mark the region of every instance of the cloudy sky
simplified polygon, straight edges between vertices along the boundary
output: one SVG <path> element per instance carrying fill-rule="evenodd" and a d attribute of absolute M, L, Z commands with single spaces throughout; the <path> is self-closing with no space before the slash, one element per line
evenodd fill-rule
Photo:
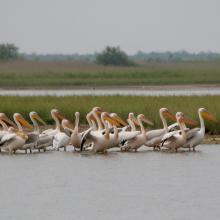
<path fill-rule="evenodd" d="M 130 54 L 134 53 L 140 50 L 148 52 L 151 51 L 164 51 L 168 50 L 173 51 L 184 49 L 192 52 L 205 51 L 213 51 L 220 52 L 220 0 L 0 0 L 0 43 L 10 42 L 15 44 L 20 47 L 20 51 L 24 52 L 49 53 L 88 53 L 102 50 L 106 45 L 119 46 L 125 51 Z"/>

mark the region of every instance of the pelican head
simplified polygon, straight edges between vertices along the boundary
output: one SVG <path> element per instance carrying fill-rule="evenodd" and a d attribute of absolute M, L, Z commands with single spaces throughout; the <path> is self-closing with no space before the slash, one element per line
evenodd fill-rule
<path fill-rule="evenodd" d="M 217 121 L 213 115 L 208 112 L 205 108 L 199 108 L 199 110 L 198 111 L 201 116 L 205 119 L 209 120 L 210 121 L 217 122 Z"/>
<path fill-rule="evenodd" d="M 182 122 L 188 125 L 190 125 L 194 126 L 198 124 L 198 122 L 191 119 L 189 119 L 185 118 L 185 117 L 183 112 L 177 112 L 176 115 L 176 117 L 182 117 L 183 119 L 183 121 Z"/>
<path fill-rule="evenodd" d="M 26 121 L 20 113 L 14 113 L 13 117 L 15 122 L 17 122 L 21 124 L 23 126 L 30 129 L 33 129 L 33 126 L 27 121 Z"/>
<path fill-rule="evenodd" d="M 132 113 L 131 111 L 128 116 L 128 119 L 133 122 L 136 126 L 139 126 L 139 122 L 138 121 L 134 115 L 133 111 Z"/>
<path fill-rule="evenodd" d="M 164 108 L 164 107 L 160 109 L 159 112 L 160 114 L 167 118 L 168 118 L 173 121 L 176 121 L 176 117 L 166 108 Z"/>
<path fill-rule="evenodd" d="M 1 120 L 7 124 L 8 125 L 14 127 L 16 127 L 15 123 L 8 118 L 5 113 L 0 113 L 0 120 Z"/>
<path fill-rule="evenodd" d="M 75 112 L 75 117 L 78 118 L 80 117 L 80 113 L 79 112 Z"/>
<path fill-rule="evenodd" d="M 138 114 L 138 119 L 152 126 L 155 124 L 152 122 L 143 115 L 145 114 L 140 114 L 139 116 Z"/>
<path fill-rule="evenodd" d="M 184 123 L 184 114 L 181 112 L 177 112 L 176 115 L 176 121 L 179 123 Z"/>
<path fill-rule="evenodd" d="M 116 113 L 111 113 L 110 115 L 112 119 L 114 119 L 117 123 L 118 121 L 119 126 L 127 126 L 127 123 L 122 120 Z"/>
<path fill-rule="evenodd" d="M 52 109 L 51 111 L 51 115 L 53 119 L 59 119 L 61 121 L 63 118 L 64 120 L 64 117 L 60 112 L 58 109 Z"/>
<path fill-rule="evenodd" d="M 39 121 L 42 125 L 46 125 L 46 122 L 39 116 L 37 112 L 32 111 L 32 112 L 29 113 L 29 117 L 33 120 Z"/>
<path fill-rule="evenodd" d="M 69 129 L 73 130 L 74 129 L 72 123 L 67 119 L 63 119 L 61 123 L 62 127 L 65 129 L 69 130 Z"/>
<path fill-rule="evenodd" d="M 116 125 L 118 125 L 117 121 L 114 120 L 108 112 L 102 112 L 101 115 L 101 117 L 103 121 L 107 121 L 112 125 L 118 126 Z"/>
<path fill-rule="evenodd" d="M 92 112 L 94 112 L 99 115 L 101 115 L 102 111 L 103 110 L 99 107 L 93 107 Z"/>

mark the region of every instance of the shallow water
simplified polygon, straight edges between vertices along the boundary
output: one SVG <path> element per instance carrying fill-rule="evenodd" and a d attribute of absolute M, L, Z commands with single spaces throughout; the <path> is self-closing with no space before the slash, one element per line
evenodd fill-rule
<path fill-rule="evenodd" d="M 197 152 L 170 153 L 166 152 L 153 152 L 144 148 L 140 152 L 132 153 L 111 152 L 105 155 L 92 155 L 87 153 L 59 152 L 36 153 L 31 155 L 0 155 L 0 165 L 1 169 L 0 176 L 1 185 L 0 190 L 0 219 L 14 219 L 18 220 L 41 219 L 83 219 L 118 219 L 122 220 L 145 219 L 182 220 L 197 219 L 205 219 L 220 220 L 220 176 L 219 172 L 220 162 L 220 145 L 204 145 L 197 148 Z"/>
<path fill-rule="evenodd" d="M 4 95 L 13 96 L 71 96 L 75 95 L 79 96 L 84 95 L 102 96 L 109 95 L 122 95 L 127 96 L 125 95 L 140 96 L 173 96 L 173 95 L 177 96 L 179 95 L 188 96 L 197 95 L 195 96 L 216 95 L 220 95 L 220 88 L 216 87 L 202 88 L 196 88 L 198 87 L 192 88 L 194 87 L 190 88 L 186 87 L 184 90 L 181 86 L 181 88 L 161 89 L 154 89 L 128 88 L 122 89 L 118 88 L 112 89 L 113 88 L 103 89 L 49 89 L 30 89 L 0 90 L 0 96 L 6 96 Z"/>

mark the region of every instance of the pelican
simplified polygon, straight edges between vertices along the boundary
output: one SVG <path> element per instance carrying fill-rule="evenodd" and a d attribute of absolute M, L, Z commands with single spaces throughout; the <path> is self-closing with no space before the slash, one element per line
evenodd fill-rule
<path fill-rule="evenodd" d="M 23 118 L 21 114 L 17 113 L 14 113 L 13 117 L 16 124 L 18 128 L 18 132 L 16 129 L 12 128 L 10 128 L 8 134 L 4 135 L 1 141 L 1 143 L 5 143 L 4 144 L 2 148 L 4 151 L 8 151 L 10 154 L 15 153 L 19 149 L 23 150 L 22 149 L 28 137 L 23 131 L 22 125 L 27 128 L 32 129 L 33 127 Z"/>
<path fill-rule="evenodd" d="M 186 143 L 187 139 L 186 130 L 185 132 L 184 125 L 184 116 L 182 112 L 177 112 L 176 114 L 176 118 L 178 125 L 180 128 L 180 133 L 179 131 L 175 131 L 167 133 L 164 135 L 161 141 L 161 145 L 167 148 L 172 150 L 173 151 L 175 150 L 177 153 L 178 148 L 182 146 Z"/>
<path fill-rule="evenodd" d="M 105 129 L 104 132 L 100 131 L 100 130 L 95 132 L 90 129 L 86 134 L 84 137 L 84 138 L 89 140 L 92 142 L 92 146 L 91 146 L 85 149 L 93 151 L 94 153 L 99 152 L 106 152 L 110 141 L 110 132 L 107 121 L 114 124 L 115 123 L 114 121 L 109 114 L 110 113 L 104 112 L 102 112 L 101 115 L 101 120 L 99 121 L 97 114 L 94 114 L 94 116 L 100 126 L 100 122 L 103 124 Z M 83 142 L 81 145 L 81 149 L 82 151 Z"/>
<path fill-rule="evenodd" d="M 128 118 L 127 120 L 131 128 L 131 131 L 127 131 L 127 128 L 123 129 L 122 130 L 119 134 L 119 140 L 122 145 L 124 145 L 124 143 L 128 140 L 132 139 L 138 135 L 139 133 L 140 135 L 140 131 L 137 131 L 135 125 L 139 125 L 133 113 L 129 113 Z"/>
<path fill-rule="evenodd" d="M 10 120 L 4 113 L 0 113 L 0 123 L 3 129 L 1 130 L 0 131 L 0 142 L 4 135 L 8 134 L 9 131 L 7 130 L 9 129 L 8 126 L 9 125 L 13 127 L 17 127 L 16 126 L 13 121 Z M 0 153 L 1 151 L 1 147 L 3 146 L 0 146 Z"/>
<path fill-rule="evenodd" d="M 5 114 L 6 113 L 0 113 L 0 123 L 3 129 L 1 130 L 0 131 L 0 139 L 1 137 L 1 133 L 3 132 L 7 132 L 8 130 L 8 125 L 14 127 L 16 127 L 15 123 L 8 118 Z"/>
<path fill-rule="evenodd" d="M 147 138 L 148 136 L 146 143 L 145 141 L 145 146 L 152 147 L 153 147 L 154 151 L 156 148 L 160 148 L 159 146 L 162 139 L 165 134 L 168 133 L 169 129 L 169 128 L 167 124 L 166 118 L 168 118 L 172 120 L 176 121 L 176 119 L 174 115 L 170 113 L 170 112 L 166 107 L 165 109 L 164 107 L 159 110 L 159 115 L 161 119 L 163 126 L 163 128 L 161 129 L 157 129 L 149 131 L 147 131 Z"/>
<path fill-rule="evenodd" d="M 60 133 L 60 122 L 63 118 L 64 120 L 64 118 L 59 111 L 60 110 L 54 109 L 51 110 L 51 115 L 53 119 L 55 122 L 55 129 L 48 129 L 43 131 L 40 135 L 40 137 L 48 137 L 48 136 L 52 137 L 58 133 L 59 131 Z"/>
<path fill-rule="evenodd" d="M 88 130 L 93 130 L 93 128 L 91 129 L 91 128 L 86 131 L 82 132 L 79 132 L 79 120 L 80 114 L 79 112 L 75 112 L 75 125 L 74 129 L 71 128 L 71 124 L 72 125 L 69 120 L 65 119 L 62 120 L 62 128 L 63 126 L 64 130 L 68 130 L 71 134 L 70 139 L 70 143 L 74 148 L 75 149 L 81 150 L 80 149 L 83 139 L 84 135 Z M 94 126 L 93 124 L 92 127 Z"/>
<path fill-rule="evenodd" d="M 200 144 L 201 144 L 204 138 L 205 134 L 205 126 L 204 119 L 205 119 L 216 122 L 216 119 L 204 108 L 199 108 L 198 111 L 198 113 L 200 121 L 200 128 L 196 128 L 192 129 L 187 132 L 187 139 L 186 143 L 181 147 L 185 148 L 189 148 L 190 151 L 191 149 L 192 147 L 194 152 L 195 151 L 195 147 Z"/>
<path fill-rule="evenodd" d="M 121 150 L 133 150 L 137 151 L 139 147 L 140 147 L 145 144 L 146 141 L 148 137 L 147 138 L 147 134 L 143 125 L 142 121 L 150 125 L 153 125 L 153 123 L 149 120 L 142 114 L 141 114 L 137 116 L 137 120 L 139 125 L 140 125 L 141 130 L 140 134 L 139 134 L 132 139 L 128 140 L 121 148 Z"/>
<path fill-rule="evenodd" d="M 28 139 L 27 138 L 25 145 L 21 148 L 24 149 L 27 154 L 27 149 L 31 150 L 30 151 L 31 154 L 34 148 L 39 150 L 39 148 L 38 148 L 40 137 L 39 139 L 40 131 L 38 123 L 39 121 L 42 125 L 46 125 L 46 123 L 40 117 L 36 112 L 33 111 L 29 113 L 29 116 L 32 122 L 34 127 L 34 131 L 27 133 Z"/>

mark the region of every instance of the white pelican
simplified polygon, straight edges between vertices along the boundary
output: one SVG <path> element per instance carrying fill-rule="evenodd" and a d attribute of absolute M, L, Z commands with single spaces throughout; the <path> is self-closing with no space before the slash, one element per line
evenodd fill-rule
<path fill-rule="evenodd" d="M 175 131 L 171 132 L 165 134 L 161 141 L 161 145 L 167 148 L 172 150 L 173 151 L 177 151 L 179 147 L 183 146 L 186 142 L 187 141 L 187 137 L 186 132 L 184 128 L 184 116 L 182 112 L 177 112 L 176 115 L 176 119 L 178 124 L 180 128 L 180 133 L 179 131 Z"/>
<path fill-rule="evenodd" d="M 0 113 L 0 123 L 3 129 L 1 130 L 0 131 L 0 142 L 4 135 L 8 134 L 9 131 L 7 130 L 9 129 L 8 126 L 8 125 L 13 127 L 17 127 L 16 126 L 13 121 L 10 120 L 4 113 Z M 0 146 L 0 153 L 1 151 L 1 147 L 3 146 Z"/>
<path fill-rule="evenodd" d="M 136 118 L 135 118 L 133 113 L 129 113 L 128 118 L 127 120 L 131 128 L 131 131 L 127 131 L 127 127 L 123 127 L 125 128 L 123 129 L 122 130 L 119 134 L 119 140 L 122 145 L 128 140 L 132 139 L 138 135 L 139 133 L 140 135 L 140 131 L 137 131 L 135 125 L 135 124 L 139 126 L 139 125 Z"/>
<path fill-rule="evenodd" d="M 66 151 L 67 144 L 68 146 L 70 142 L 70 137 L 64 132 L 60 132 L 62 131 L 58 132 L 55 136 L 54 134 L 53 143 L 53 148 L 59 151 L 60 148 L 64 148 L 64 151 Z"/>
<path fill-rule="evenodd" d="M 40 117 L 36 112 L 33 111 L 29 113 L 29 116 L 32 122 L 34 127 L 34 131 L 27 133 L 28 139 L 27 138 L 25 145 L 21 148 L 24 149 L 27 154 L 27 149 L 29 149 L 31 154 L 33 149 L 38 149 L 39 151 L 39 148 L 37 147 L 39 143 L 39 139 L 40 131 L 38 123 L 39 121 L 42 125 L 46 125 L 46 123 Z"/>
<path fill-rule="evenodd" d="M 13 117 L 16 124 L 18 128 L 18 131 L 12 128 L 10 129 L 9 130 L 8 134 L 4 135 L 1 141 L 1 143 L 4 143 L 2 150 L 7 151 L 11 154 L 14 153 L 19 149 L 22 149 L 28 137 L 23 131 L 22 125 L 27 128 L 32 129 L 33 127 L 23 118 L 21 114 L 17 113 L 14 113 Z"/>
<path fill-rule="evenodd" d="M 8 126 L 16 127 L 15 123 L 8 118 L 5 114 L 6 113 L 0 113 L 0 123 L 3 129 L 1 131 L 0 129 L 0 133 L 3 131 L 8 131 Z"/>
<path fill-rule="evenodd" d="M 48 129 L 43 131 L 40 135 L 40 137 L 48 137 L 48 136 L 52 137 L 58 133 L 59 131 L 60 133 L 61 120 L 64 119 L 64 118 L 59 111 L 60 110 L 54 109 L 51 110 L 51 115 L 53 119 L 55 122 L 55 129 Z"/>
<path fill-rule="evenodd" d="M 73 145 L 74 149 L 80 149 L 83 137 L 83 136 L 85 132 L 79 132 L 79 120 L 80 114 L 79 112 L 75 112 L 75 125 L 74 129 L 71 128 L 71 124 L 72 125 L 69 120 L 65 119 L 62 120 L 62 128 L 63 126 L 64 130 L 66 130 L 70 131 L 71 135 L 70 140 L 70 144 Z"/>
<path fill-rule="evenodd" d="M 163 137 L 167 132 L 168 134 L 169 128 L 167 124 L 166 118 L 168 118 L 174 121 L 176 121 L 176 119 L 174 115 L 170 113 L 170 111 L 166 108 L 161 108 L 159 111 L 159 115 L 161 119 L 163 126 L 163 128 L 162 129 L 158 129 L 152 130 L 146 132 L 147 134 L 147 141 L 145 142 L 145 146 L 152 147 L 153 147 L 155 151 L 155 148 L 159 148 L 160 143 Z"/>
<path fill-rule="evenodd" d="M 130 112 L 128 116 L 128 117 L 127 121 L 131 129 L 131 131 L 136 131 L 135 120 L 136 122 L 135 116 L 134 118 L 134 113 L 132 112 Z"/>
<path fill-rule="evenodd" d="M 201 144 L 204 138 L 205 134 L 205 126 L 204 119 L 205 119 L 216 122 L 216 119 L 204 108 L 199 108 L 198 111 L 198 113 L 200 121 L 200 128 L 196 128 L 192 129 L 187 132 L 187 142 L 181 147 L 185 148 L 189 148 L 190 151 L 191 149 L 192 147 L 194 152 L 195 151 L 195 147 L 200 144 Z"/>
<path fill-rule="evenodd" d="M 84 136 L 84 139 L 88 140 L 93 143 L 91 147 L 88 147 L 85 149 L 93 151 L 94 153 L 99 152 L 106 152 L 107 149 L 110 141 L 110 132 L 107 121 L 113 124 L 114 124 L 114 121 L 109 114 L 110 113 L 104 112 L 102 112 L 101 115 L 101 122 L 104 126 L 105 128 L 104 132 L 99 130 L 100 131 L 95 132 L 90 129 Z M 94 114 L 95 119 L 98 120 L 98 124 L 100 124 L 97 114 Z M 82 149 L 83 142 L 81 145 L 81 151 Z"/>
<path fill-rule="evenodd" d="M 142 121 L 150 125 L 153 125 L 153 123 L 149 120 L 142 114 L 141 114 L 137 116 L 137 120 L 139 125 L 141 129 L 141 130 L 140 134 L 139 134 L 132 139 L 128 140 L 121 148 L 123 150 L 133 150 L 137 151 L 138 148 L 145 144 L 145 143 L 147 139 L 147 134 L 143 125 Z"/>

